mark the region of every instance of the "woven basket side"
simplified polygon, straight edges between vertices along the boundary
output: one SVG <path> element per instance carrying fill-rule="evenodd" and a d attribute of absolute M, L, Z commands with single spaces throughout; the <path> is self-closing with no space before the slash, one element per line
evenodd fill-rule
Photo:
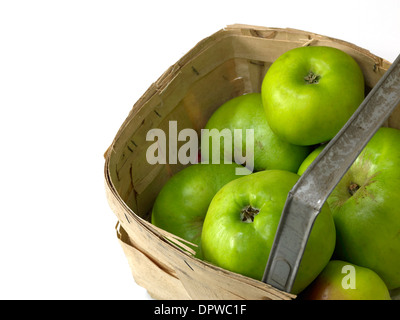
<path fill-rule="evenodd" d="M 117 232 L 117 237 L 124 252 L 128 260 L 132 274 L 137 284 L 145 288 L 148 288 L 149 294 L 155 299 L 167 300 L 171 299 L 182 300 L 186 300 L 191 299 L 181 282 L 174 271 L 167 269 L 156 261 L 152 259 L 146 253 L 135 247 L 126 231 L 125 231 L 119 223 L 116 228 Z M 157 286 L 153 285 L 157 282 Z"/>

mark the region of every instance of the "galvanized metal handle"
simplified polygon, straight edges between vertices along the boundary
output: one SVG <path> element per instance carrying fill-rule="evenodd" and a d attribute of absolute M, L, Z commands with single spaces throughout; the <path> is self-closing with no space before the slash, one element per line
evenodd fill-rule
<path fill-rule="evenodd" d="M 328 144 L 300 178 L 288 195 L 265 270 L 262 281 L 284 291 L 291 292 L 296 276 L 309 236 L 315 220 L 328 197 L 368 142 L 400 102 L 400 54 L 394 62 L 374 87 L 353 115 L 339 132 Z"/>

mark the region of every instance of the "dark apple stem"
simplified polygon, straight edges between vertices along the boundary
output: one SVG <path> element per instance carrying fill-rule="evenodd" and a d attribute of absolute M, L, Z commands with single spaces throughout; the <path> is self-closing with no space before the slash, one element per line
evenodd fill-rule
<path fill-rule="evenodd" d="M 305 80 L 307 84 L 316 84 L 318 83 L 320 79 L 320 75 L 318 75 L 311 71 L 310 70 L 308 74 L 305 78 L 304 76 L 304 80 Z"/>
<path fill-rule="evenodd" d="M 357 183 L 352 182 L 349 186 L 348 189 L 349 192 L 352 197 L 357 191 L 360 187 Z"/>
<path fill-rule="evenodd" d="M 255 208 L 254 208 L 250 205 L 248 205 L 241 210 L 241 221 L 246 223 L 250 223 L 254 221 L 254 217 L 259 213 L 259 209 Z"/>

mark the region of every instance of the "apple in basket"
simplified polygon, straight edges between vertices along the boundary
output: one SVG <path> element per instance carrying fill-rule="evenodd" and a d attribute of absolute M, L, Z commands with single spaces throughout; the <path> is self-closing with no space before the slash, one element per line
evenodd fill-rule
<path fill-rule="evenodd" d="M 282 170 L 266 170 L 247 175 L 229 182 L 219 190 L 210 203 L 204 223 L 201 242 L 204 259 L 216 265 L 226 269 L 258 280 L 262 278 L 288 192 L 290 191 L 299 178 L 297 174 Z M 315 222 L 302 259 L 293 288 L 292 293 L 298 294 L 316 278 L 329 261 L 334 250 L 335 242 L 335 227 L 329 206 L 325 204 Z"/>
<path fill-rule="evenodd" d="M 320 46 L 298 47 L 288 51 L 276 59 L 268 70 L 263 80 L 261 92 L 268 123 L 272 130 L 281 138 L 293 144 L 302 145 L 312 145 L 324 142 L 333 138 L 358 107 L 364 98 L 364 79 L 363 74 L 358 64 L 350 55 L 336 48 Z"/>
<path fill-rule="evenodd" d="M 241 177 L 235 173 L 239 165 L 233 163 L 229 164 L 204 164 L 200 163 L 188 166 L 173 176 L 163 187 L 157 197 L 153 207 L 151 220 L 153 224 L 200 247 L 200 242 L 203 224 L 204 219 L 209 205 L 213 197 L 221 187 L 230 181 Z M 192 249 L 195 249 L 197 258 L 201 258 L 201 248 L 197 247 Z"/>
<path fill-rule="evenodd" d="M 305 158 L 311 151 L 309 147 L 294 145 L 283 140 L 273 133 L 268 124 L 262 103 L 261 93 L 250 93 L 233 98 L 222 105 L 212 114 L 205 127 L 207 131 L 208 136 L 202 135 L 202 153 L 203 159 L 210 159 L 210 156 L 204 156 L 207 154 L 212 155 L 214 151 L 216 155 L 220 155 L 220 159 L 224 160 L 226 155 L 227 159 L 233 161 L 237 154 L 242 155 L 243 151 L 248 150 L 254 152 L 253 164 L 249 167 L 254 167 L 254 171 L 258 171 L 268 169 L 281 169 L 296 172 Z M 228 142 L 232 147 L 226 148 L 225 144 L 230 136 L 235 137 Z M 253 130 L 253 138 L 249 140 L 247 134 L 249 130 Z M 227 154 L 225 154 L 227 150 L 233 150 Z M 240 141 L 233 141 L 238 137 Z M 236 163 L 242 163 L 245 161 L 240 161 Z M 249 143 L 254 144 L 249 147 Z"/>
<path fill-rule="evenodd" d="M 400 187 L 400 130 L 382 127 L 378 130 L 352 165 L 333 191 L 327 201 L 332 211 L 337 231 L 337 242 L 335 252 L 335 257 L 375 271 L 385 282 L 389 289 L 400 287 L 400 213 L 399 209 L 400 201 L 399 193 Z M 302 173 L 321 151 L 323 147 L 319 147 L 304 161 L 305 165 L 301 167 L 299 173 Z"/>
<path fill-rule="evenodd" d="M 313 283 L 309 286 L 299 295 L 299 299 L 310 300 L 391 300 L 389 291 L 383 280 L 372 270 L 349 263 L 345 261 L 335 260 L 331 260 Z"/>

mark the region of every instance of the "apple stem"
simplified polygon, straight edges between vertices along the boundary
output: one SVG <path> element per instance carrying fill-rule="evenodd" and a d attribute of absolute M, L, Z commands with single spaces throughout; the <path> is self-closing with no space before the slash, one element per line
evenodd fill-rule
<path fill-rule="evenodd" d="M 305 80 L 307 84 L 317 84 L 319 81 L 321 77 L 322 76 L 318 75 L 311 71 L 310 70 L 308 74 L 305 78 L 304 76 L 304 80 Z"/>
<path fill-rule="evenodd" d="M 349 186 L 348 189 L 349 192 L 352 197 L 357 191 L 360 187 L 357 183 L 352 182 Z"/>
<path fill-rule="evenodd" d="M 255 208 L 254 208 L 250 205 L 248 205 L 241 210 L 241 221 L 246 223 L 250 223 L 254 221 L 254 217 L 259 213 L 259 209 Z"/>

